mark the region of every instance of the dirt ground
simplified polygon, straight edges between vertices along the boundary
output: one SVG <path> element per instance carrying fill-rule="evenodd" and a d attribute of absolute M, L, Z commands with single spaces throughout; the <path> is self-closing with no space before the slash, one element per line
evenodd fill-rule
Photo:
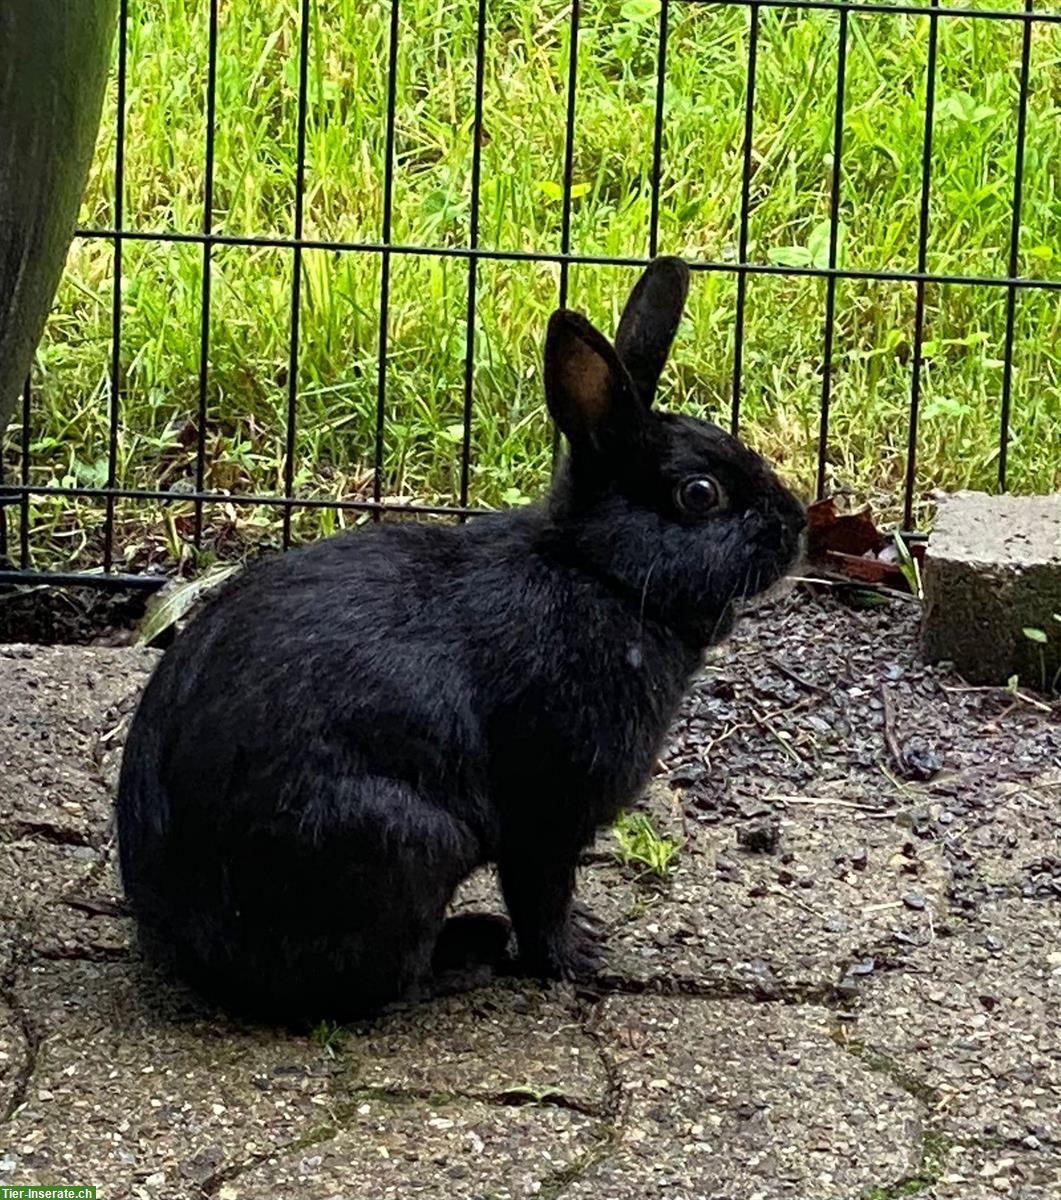
<path fill-rule="evenodd" d="M 580 893 L 609 926 L 608 962 L 593 986 L 544 988 L 514 979 L 351 1029 L 317 1029 L 310 1037 L 234 1024 L 141 970 L 115 873 L 110 803 L 125 726 L 156 654 L 128 648 L 0 646 L 0 1184 L 96 1184 L 100 1197 L 350 1200 L 389 1197 L 574 1200 L 882 1200 L 915 1194 L 927 1200 L 1057 1200 L 1061 1195 L 1061 718 L 998 690 L 975 690 L 917 660 L 916 606 L 902 602 L 865 612 L 796 591 L 752 619 L 708 663 L 676 726 L 644 805 L 660 833 L 682 843 L 665 881 L 621 859 L 614 835 L 603 836 L 586 860 Z M 469 881 L 457 904 L 501 904 L 488 875 Z"/>

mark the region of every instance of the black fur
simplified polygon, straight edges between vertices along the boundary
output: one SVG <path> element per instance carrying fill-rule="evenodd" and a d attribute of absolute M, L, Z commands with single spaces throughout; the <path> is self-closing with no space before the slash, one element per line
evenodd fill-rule
<path fill-rule="evenodd" d="M 687 271 L 678 260 L 660 259 L 647 270 L 623 316 L 618 352 L 578 314 L 555 313 L 546 342 L 548 406 L 573 447 L 549 497 L 528 509 L 479 518 L 457 528 L 395 523 L 314 544 L 249 570 L 225 589 L 166 653 L 144 695 L 125 752 L 118 801 L 121 869 L 144 941 L 198 987 L 234 1009 L 282 1018 L 342 1017 L 441 989 L 473 959 L 500 957 L 507 928 L 490 919 L 443 925 L 446 906 L 459 882 L 480 864 L 496 862 L 524 970 L 545 977 L 578 976 L 595 965 L 595 929 L 572 901 L 579 853 L 638 793 L 653 766 L 665 731 L 705 648 L 729 631 L 737 602 L 775 582 L 793 563 L 805 519 L 801 507 L 759 457 L 714 425 L 648 408 L 686 297 Z M 710 475 L 721 488 L 721 507 L 701 516 L 683 511 L 675 497 L 682 480 Z"/>

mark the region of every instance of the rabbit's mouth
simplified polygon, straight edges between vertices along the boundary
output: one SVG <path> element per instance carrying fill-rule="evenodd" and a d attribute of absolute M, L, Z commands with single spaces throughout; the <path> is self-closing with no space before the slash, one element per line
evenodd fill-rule
<path fill-rule="evenodd" d="M 741 614 L 750 613 L 774 603 L 790 593 L 796 585 L 796 579 L 788 572 L 780 574 L 766 586 L 746 595 L 739 601 L 739 609 Z"/>
<path fill-rule="evenodd" d="M 789 593 L 794 585 L 793 573 L 797 571 L 805 556 L 806 543 L 805 534 L 800 533 L 794 551 L 785 561 L 772 563 L 768 569 L 758 566 L 749 571 L 742 594 L 738 601 L 739 613 L 749 612 L 776 601 Z"/>

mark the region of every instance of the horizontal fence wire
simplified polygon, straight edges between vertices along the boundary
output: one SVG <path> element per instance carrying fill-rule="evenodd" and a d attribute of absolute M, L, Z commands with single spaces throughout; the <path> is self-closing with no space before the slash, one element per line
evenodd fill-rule
<path fill-rule="evenodd" d="M 1061 23 L 1061 13 L 1033 11 L 1029 8 L 1021 10 L 996 10 L 909 4 L 873 3 L 856 0 L 674 0 L 692 6 L 748 7 L 755 5 L 765 8 L 877 14 L 897 14 L 921 16 L 937 15 L 950 18 L 965 18 L 1008 21 L 1022 21 L 1026 23 Z"/>
<path fill-rule="evenodd" d="M 386 257 L 396 255 L 553 264 L 566 268 L 575 265 L 633 268 L 646 266 L 652 259 L 646 255 L 613 256 L 570 252 L 533 251 L 451 246 L 429 246 L 379 242 L 358 242 L 307 238 L 299 239 L 265 236 L 185 233 L 170 231 L 153 231 L 78 229 L 77 237 L 154 242 L 210 243 L 218 245 L 288 249 L 296 248 L 353 253 L 373 253 Z M 692 271 L 731 273 L 735 275 L 766 275 L 799 278 L 830 278 L 901 283 L 918 283 L 991 287 L 1054 291 L 1061 290 L 1061 278 L 1008 275 L 974 275 L 952 272 L 908 271 L 882 268 L 826 267 L 686 258 L 686 263 Z"/>
<path fill-rule="evenodd" d="M 393 240 L 401 2 L 391 0 L 387 42 L 382 208 L 377 242 L 304 237 L 311 0 L 299 2 L 297 153 L 292 236 L 216 232 L 214 216 L 219 0 L 210 0 L 202 229 L 198 230 L 138 229 L 124 202 L 125 116 L 128 87 L 128 0 L 121 0 L 118 44 L 114 219 L 111 228 L 78 228 L 75 237 L 109 241 L 114 251 L 113 322 L 108 409 L 107 485 L 103 487 L 33 485 L 30 472 L 32 389 L 27 380 L 21 405 L 20 470 L 17 482 L 0 475 L 0 560 L 1 585 L 17 584 L 150 589 L 165 581 L 161 573 L 130 574 L 114 570 L 115 510 L 121 500 L 193 505 L 192 543 L 201 546 L 206 505 L 260 506 L 281 512 L 284 548 L 290 544 L 292 513 L 297 509 L 326 509 L 366 514 L 466 518 L 488 511 L 469 504 L 475 377 L 478 265 L 482 261 L 549 264 L 559 267 L 559 306 L 570 304 L 570 271 L 573 266 L 641 268 L 660 250 L 661 191 L 669 28 L 673 9 L 736 7 L 749 12 L 741 158 L 739 228 L 736 259 L 690 259 L 690 269 L 735 276 L 735 324 L 730 423 L 735 432 L 740 426 L 748 284 L 754 276 L 822 279 L 826 289 L 817 473 L 817 494 L 825 494 L 837 284 L 845 280 L 915 285 L 914 329 L 903 497 L 903 529 L 912 534 L 920 405 L 923 390 L 926 288 L 951 285 L 1005 290 L 1006 319 L 999 429 L 999 485 L 1006 485 L 1017 304 L 1022 291 L 1061 292 L 1061 279 L 1020 276 L 1019 243 L 1033 26 L 1061 25 L 1061 12 L 1036 11 L 1031 0 L 1013 10 L 859 0 L 661 0 L 657 39 L 647 255 L 582 254 L 572 247 L 572 196 L 576 143 L 580 0 L 570 0 L 560 241 L 558 251 L 489 248 L 479 245 L 487 0 L 477 0 L 470 213 L 466 246 L 404 244 Z M 1004 276 L 928 271 L 932 145 L 939 28 L 948 19 L 1023 23 L 1010 237 Z M 851 16 L 924 16 L 929 22 L 916 270 L 840 266 L 839 245 L 847 42 Z M 749 262 L 754 119 L 761 14 L 767 10 L 813 11 L 837 14 L 837 50 L 827 266 Z M 207 487 L 212 261 L 217 247 L 263 248 L 291 252 L 292 270 L 282 494 L 241 494 Z M 380 259 L 379 328 L 371 499 L 327 498 L 295 494 L 303 253 L 307 251 L 376 255 Z M 193 487 L 187 490 L 117 487 L 121 422 L 122 342 L 122 247 L 129 242 L 194 245 L 201 248 L 202 287 Z M 467 260 L 459 504 L 426 504 L 387 500 L 384 493 L 391 270 L 395 256 Z M 101 570 L 34 571 L 30 551 L 30 505 L 32 499 L 100 500 L 105 513 Z M 17 509 L 18 549 L 9 538 L 5 512 Z"/>
<path fill-rule="evenodd" d="M 646 266 L 652 259 L 648 256 L 629 255 L 623 256 L 451 246 L 430 246 L 380 242 L 359 242 L 308 238 L 298 239 L 267 236 L 183 233 L 171 231 L 154 231 L 78 229 L 77 237 L 156 242 L 210 243 L 221 245 L 283 249 L 296 248 L 341 252 L 450 258 L 475 258 L 489 260 L 548 264 L 602 266 L 634 268 Z M 736 274 L 815 278 L 830 278 L 890 282 L 928 283 L 1061 291 L 1061 278 L 1008 275 L 974 275 L 950 272 L 906 271 L 881 268 L 824 267 L 686 258 L 686 262 L 691 271 L 723 272 Z"/>

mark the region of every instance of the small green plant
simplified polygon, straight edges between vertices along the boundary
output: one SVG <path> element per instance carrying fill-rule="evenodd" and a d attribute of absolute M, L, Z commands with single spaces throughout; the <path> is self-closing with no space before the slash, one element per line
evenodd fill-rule
<path fill-rule="evenodd" d="M 1058 667 L 1048 685 L 1048 672 L 1046 660 L 1046 646 L 1050 644 L 1051 639 L 1046 630 L 1038 627 L 1024 627 L 1022 631 L 1026 639 L 1037 645 L 1040 670 L 1040 684 L 1043 691 L 1056 694 L 1061 690 L 1061 666 Z M 1061 613 L 1052 613 L 1053 622 L 1061 624 Z"/>
<path fill-rule="evenodd" d="M 346 1037 L 346 1029 L 341 1025 L 332 1021 L 322 1021 L 312 1029 L 310 1036 L 312 1041 L 317 1044 L 326 1056 L 333 1058 L 341 1052 L 343 1043 Z"/>
<path fill-rule="evenodd" d="M 897 531 L 894 535 L 894 540 L 899 559 L 899 567 L 913 595 L 919 599 L 923 599 L 923 587 L 920 566 L 903 537 Z"/>
<path fill-rule="evenodd" d="M 634 812 L 621 815 L 615 826 L 615 833 L 618 843 L 617 855 L 624 866 L 638 865 L 661 879 L 667 878 L 681 847 L 680 842 L 660 834 L 649 816 L 643 813 Z"/>

